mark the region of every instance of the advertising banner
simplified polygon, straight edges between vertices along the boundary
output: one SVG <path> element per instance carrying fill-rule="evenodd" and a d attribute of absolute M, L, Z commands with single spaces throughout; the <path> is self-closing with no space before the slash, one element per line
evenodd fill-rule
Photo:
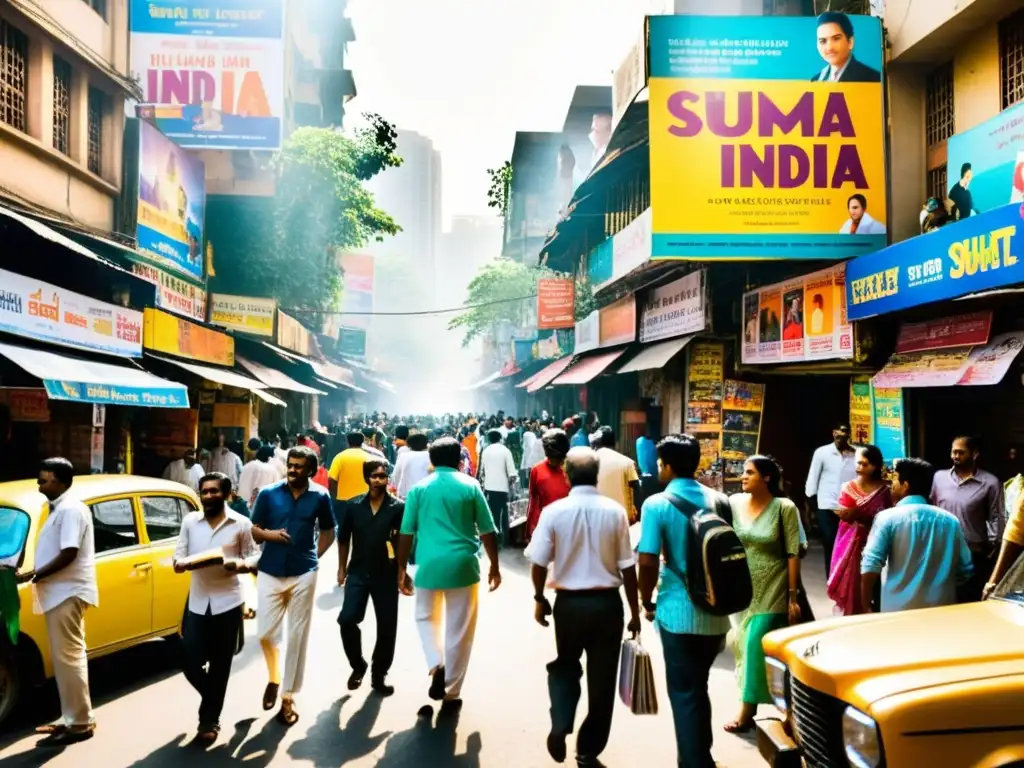
<path fill-rule="evenodd" d="M 7 407 L 11 422 L 24 422 L 45 423 L 50 421 L 51 416 L 48 398 L 45 389 L 29 388 L 0 388 L 0 405 Z"/>
<path fill-rule="evenodd" d="M 139 262 L 133 262 L 131 267 L 134 274 L 158 286 L 157 296 L 157 307 L 200 321 L 206 321 L 207 295 L 205 291 L 189 282 L 154 266 Z"/>
<path fill-rule="evenodd" d="M 887 245 L 881 21 L 875 17 L 839 15 L 839 21 L 818 27 L 816 17 L 782 16 L 652 16 L 649 23 L 651 200 L 654 211 L 654 259 L 840 259 L 872 252 Z"/>
<path fill-rule="evenodd" d="M 853 358 L 853 327 L 846 319 L 845 263 L 824 270 L 749 292 L 743 296 L 744 330 L 741 361 L 745 364 L 756 364 Z"/>
<path fill-rule="evenodd" d="M 210 294 L 210 324 L 230 330 L 257 336 L 272 338 L 274 334 L 274 322 L 277 304 L 275 299 L 216 294 Z"/>
<path fill-rule="evenodd" d="M 141 312 L 104 302 L 37 280 L 29 278 L 4 270 L 0 270 L 0 331 L 63 346 L 101 353 L 134 358 L 142 356 L 142 339 L 143 317 Z"/>
<path fill-rule="evenodd" d="M 139 192 L 137 234 L 138 247 L 158 263 L 202 281 L 204 277 L 203 238 L 205 207 L 205 170 L 202 162 L 172 142 L 152 125 L 143 121 L 140 123 Z"/>
<path fill-rule="evenodd" d="M 981 386 L 998 384 L 1006 374 L 1011 364 L 1024 346 L 1024 330 L 997 335 L 988 344 L 971 347 L 961 347 L 893 355 L 882 369 L 872 380 L 875 387 L 899 387 L 903 388 L 961 386 Z"/>
<path fill-rule="evenodd" d="M 989 344 L 972 349 L 966 369 L 957 384 L 961 386 L 984 386 L 997 384 L 1005 377 L 1011 364 L 1024 347 L 1024 332 L 1016 331 L 995 336 Z"/>
<path fill-rule="evenodd" d="M 340 264 L 344 277 L 344 284 L 341 303 L 342 323 L 347 328 L 368 330 L 370 326 L 374 304 L 374 259 L 371 255 L 355 253 L 345 253 L 340 255 Z"/>
<path fill-rule="evenodd" d="M 668 284 L 649 290 L 641 313 L 640 334 L 640 343 L 646 343 L 699 332 L 705 328 L 705 315 L 704 294 L 702 284 L 702 271 L 698 270 Z"/>
<path fill-rule="evenodd" d="M 234 365 L 234 339 L 228 335 L 196 324 L 157 309 L 146 308 L 145 312 L 144 333 L 144 345 L 146 349 L 178 357 L 230 367 Z"/>
<path fill-rule="evenodd" d="M 722 405 L 723 413 L 722 447 L 721 454 L 724 463 L 723 472 L 725 489 L 735 491 L 742 476 L 745 460 L 758 452 L 765 392 L 765 385 L 725 379 Z"/>
<path fill-rule="evenodd" d="M 574 282 L 570 279 L 543 279 L 538 281 L 537 287 L 538 307 L 538 329 L 550 329 L 569 328 L 574 326 Z"/>
<path fill-rule="evenodd" d="M 984 344 L 989 340 L 993 316 L 991 311 L 982 311 L 915 323 L 905 323 L 901 324 L 895 350 L 897 354 L 906 354 L 923 351 Z"/>
<path fill-rule="evenodd" d="M 303 356 L 310 356 L 312 349 L 311 334 L 299 321 L 278 309 L 277 316 L 277 344 L 281 347 Z"/>
<path fill-rule="evenodd" d="M 879 252 L 855 259 L 847 264 L 847 303 L 850 320 L 856 320 L 1024 282 L 1024 244 L 1021 205 L 1013 204 L 957 222 L 891 246 Z"/>
<path fill-rule="evenodd" d="M 595 310 L 584 319 L 575 323 L 575 336 L 574 353 L 578 354 L 598 348 L 600 345 L 600 315 L 599 310 Z"/>
<path fill-rule="evenodd" d="M 129 0 L 132 75 L 141 85 L 146 103 L 159 129 L 182 147 L 229 150 L 273 150 L 281 147 L 284 106 L 284 0 Z"/>
<path fill-rule="evenodd" d="M 721 342 L 695 342 L 688 345 L 689 354 L 686 403 L 685 430 L 699 441 L 701 452 L 701 461 L 696 480 L 720 491 L 723 487 L 721 449 L 725 348 Z"/>
<path fill-rule="evenodd" d="M 892 466 L 893 461 L 906 457 L 906 430 L 905 407 L 903 391 L 897 388 L 881 388 L 872 386 L 872 417 L 874 437 L 874 443 L 880 450 L 887 465 Z"/>
<path fill-rule="evenodd" d="M 648 208 L 642 213 L 612 237 L 612 273 L 611 282 L 624 277 L 645 264 L 650 260 L 652 251 L 652 209 Z"/>
<path fill-rule="evenodd" d="M 366 330 L 359 328 L 354 328 L 342 327 L 339 342 L 340 353 L 344 356 L 359 359 L 364 359 L 366 355 Z"/>
<path fill-rule="evenodd" d="M 599 310 L 599 345 L 604 348 L 632 342 L 636 339 L 637 331 L 637 323 L 635 295 L 629 295 Z"/>
<path fill-rule="evenodd" d="M 873 435 L 871 393 L 871 377 L 865 375 L 851 376 L 850 403 L 850 439 L 855 445 L 874 444 Z"/>
<path fill-rule="evenodd" d="M 961 218 L 989 211 L 1011 203 L 1019 205 L 1024 201 L 1024 103 L 1018 103 L 972 129 L 951 136 L 947 143 L 947 162 L 949 185 L 948 196 L 956 205 Z"/>

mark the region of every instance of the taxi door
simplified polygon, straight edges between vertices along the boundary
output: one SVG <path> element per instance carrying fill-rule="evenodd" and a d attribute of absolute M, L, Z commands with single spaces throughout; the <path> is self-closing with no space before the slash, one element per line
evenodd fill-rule
<path fill-rule="evenodd" d="M 178 629 L 183 618 L 189 592 L 190 578 L 188 574 L 176 574 L 173 569 L 173 558 L 183 519 L 189 513 L 198 510 L 194 500 L 182 496 L 159 492 L 143 493 L 139 495 L 140 510 L 142 515 L 143 529 L 153 563 L 153 586 L 152 631 L 156 634 Z"/>
<path fill-rule="evenodd" d="M 86 639 L 89 652 L 99 650 L 147 636 L 152 632 L 153 564 L 150 549 L 141 542 L 140 523 L 132 494 L 94 499 L 87 504 L 92 514 L 96 555 L 96 573 L 100 606 L 89 608 L 86 613 Z"/>

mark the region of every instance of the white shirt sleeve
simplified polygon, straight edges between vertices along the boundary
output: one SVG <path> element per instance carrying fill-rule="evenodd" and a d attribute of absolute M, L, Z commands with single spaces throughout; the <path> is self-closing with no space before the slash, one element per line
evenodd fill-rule
<path fill-rule="evenodd" d="M 814 452 L 810 469 L 807 478 L 805 488 L 805 494 L 809 499 L 815 497 L 818 491 L 820 476 L 822 468 L 822 455 L 820 449 Z"/>
<path fill-rule="evenodd" d="M 624 509 L 618 517 L 615 535 L 616 537 L 617 565 L 620 571 L 632 568 L 635 564 L 635 558 L 630 540 L 629 523 Z"/>
<path fill-rule="evenodd" d="M 190 517 L 187 515 L 183 522 L 178 536 L 173 562 L 177 563 L 189 556 L 189 532 L 191 525 Z"/>
<path fill-rule="evenodd" d="M 553 562 L 555 549 L 554 534 L 551 525 L 552 514 L 541 515 L 541 516 L 527 550 L 526 555 L 533 564 L 542 567 L 546 567 Z"/>
<path fill-rule="evenodd" d="M 505 450 L 506 462 L 506 474 L 509 479 L 517 477 L 517 468 L 516 470 L 514 459 L 510 450 L 506 448 Z"/>

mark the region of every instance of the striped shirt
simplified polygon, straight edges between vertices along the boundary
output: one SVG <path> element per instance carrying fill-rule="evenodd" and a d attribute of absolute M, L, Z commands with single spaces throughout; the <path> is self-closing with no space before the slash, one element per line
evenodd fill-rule
<path fill-rule="evenodd" d="M 644 501 L 641 516 L 641 536 L 638 550 L 640 554 L 664 555 L 665 561 L 658 587 L 656 621 L 663 630 L 674 634 L 725 635 L 731 626 L 728 617 L 714 616 L 695 606 L 680 575 L 686 573 L 688 540 L 690 535 L 688 519 L 662 494 L 657 494 Z M 678 496 L 703 508 L 713 508 L 716 492 L 690 479 L 675 478 L 669 483 L 666 492 Z"/>

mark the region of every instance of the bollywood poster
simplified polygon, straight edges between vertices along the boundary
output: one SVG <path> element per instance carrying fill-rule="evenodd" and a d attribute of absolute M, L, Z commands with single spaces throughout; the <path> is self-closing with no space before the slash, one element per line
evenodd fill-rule
<path fill-rule="evenodd" d="M 144 95 L 143 116 L 154 120 L 161 131 L 181 146 L 196 149 L 243 150 L 275 150 L 281 147 L 285 105 L 284 53 L 285 0 L 129 0 L 131 75 L 140 85 Z"/>
<path fill-rule="evenodd" d="M 907 443 L 906 434 L 907 430 L 904 394 L 901 388 L 872 387 L 872 427 L 874 435 L 874 443 L 881 451 L 886 465 L 890 467 L 895 460 L 906 457 Z"/>
<path fill-rule="evenodd" d="M 854 353 L 853 328 L 846 315 L 845 264 L 840 264 L 820 271 L 746 293 L 743 298 L 744 328 L 741 356 L 743 364 L 767 364 L 853 358 Z"/>
<path fill-rule="evenodd" d="M 689 361 L 688 365 L 685 430 L 699 441 L 701 452 L 701 461 L 696 480 L 716 490 L 723 490 L 721 443 L 723 420 L 722 406 L 724 386 L 724 369 L 725 351 L 724 344 L 717 342 L 696 342 L 688 346 Z"/>
<path fill-rule="evenodd" d="M 856 445 L 874 444 L 873 432 L 871 390 L 871 377 L 866 375 L 851 376 L 850 395 L 850 417 L 851 441 Z"/>
<path fill-rule="evenodd" d="M 887 244 L 885 137 L 882 78 L 883 56 L 881 20 L 872 16 L 836 14 L 821 25 L 814 16 L 652 16 L 649 21 L 651 195 L 653 212 L 653 259 L 725 260 L 732 259 L 843 259 L 874 252 Z"/>
<path fill-rule="evenodd" d="M 723 424 L 721 454 L 723 461 L 723 471 L 724 491 L 729 492 L 736 492 L 740 490 L 739 484 L 743 473 L 743 467 L 746 459 L 758 453 L 766 385 L 725 379 L 723 394 Z"/>
<path fill-rule="evenodd" d="M 1024 102 L 1020 102 L 971 129 L 951 136 L 948 140 L 948 177 L 950 186 L 947 195 L 955 207 L 954 214 L 961 219 L 1011 204 L 1020 205 L 1024 200 Z"/>

